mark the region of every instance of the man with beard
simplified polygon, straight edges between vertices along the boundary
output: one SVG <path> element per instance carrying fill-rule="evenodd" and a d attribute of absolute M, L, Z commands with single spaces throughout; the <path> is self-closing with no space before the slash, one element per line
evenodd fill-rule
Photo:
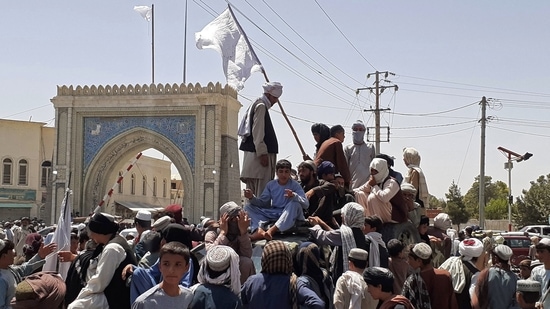
<path fill-rule="evenodd" d="M 307 192 L 316 187 L 319 186 L 319 181 L 317 178 L 317 168 L 312 160 L 306 160 L 298 165 L 298 174 L 301 186 L 306 193 L 306 197 L 308 198 L 310 205 L 305 216 L 306 218 L 313 212 L 318 208 L 320 198 L 316 195 L 308 196 Z"/>
<path fill-rule="evenodd" d="M 332 228 L 337 228 L 338 224 L 333 219 L 333 212 L 337 200 L 338 186 L 334 183 L 335 173 L 335 165 L 328 161 L 323 161 L 319 166 L 317 170 L 317 176 L 319 179 L 317 182 L 317 186 L 309 188 L 309 190 L 304 189 L 306 197 L 310 202 L 310 207 L 308 210 L 311 216 L 315 216 L 320 218 Z M 317 207 L 313 208 L 311 206 L 311 202 L 312 200 L 317 202 Z M 304 161 L 310 164 L 314 163 L 311 161 Z"/>
<path fill-rule="evenodd" d="M 245 282 L 247 278 L 255 273 L 254 263 L 251 259 L 252 253 L 252 246 L 250 238 L 248 235 L 248 228 L 250 225 L 250 221 L 246 213 L 242 211 L 241 207 L 231 200 L 221 206 L 219 212 L 220 213 L 219 228 L 215 230 L 211 230 L 207 232 L 204 239 L 207 251 L 218 245 L 225 245 L 230 247 L 239 255 L 240 282 Z"/>

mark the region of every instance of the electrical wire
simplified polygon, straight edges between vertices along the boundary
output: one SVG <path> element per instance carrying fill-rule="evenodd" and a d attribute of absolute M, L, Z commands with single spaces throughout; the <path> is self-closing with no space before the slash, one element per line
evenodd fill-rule
<path fill-rule="evenodd" d="M 459 125 L 468 124 L 474 122 L 476 122 L 477 124 L 478 120 L 476 119 L 468 121 L 453 123 L 445 124 L 429 125 L 423 126 L 403 127 L 392 128 L 392 130 L 399 130 L 418 129 L 432 128 L 439 127 L 446 127 Z"/>
<path fill-rule="evenodd" d="M 490 89 L 508 91 L 515 92 L 519 94 L 523 94 L 525 95 L 529 94 L 541 96 L 546 97 L 550 97 L 550 94 L 546 93 L 542 93 L 525 91 L 516 90 L 503 88 L 484 86 L 477 85 L 473 84 L 454 82 L 439 80 L 420 77 L 409 76 L 401 74 L 397 76 L 403 77 L 422 80 L 437 82 L 444 83 L 459 85 L 474 87 L 479 88 Z"/>
<path fill-rule="evenodd" d="M 319 67 L 323 66 L 320 64 L 307 53 L 285 34 L 277 27 L 267 18 L 254 6 L 247 0 L 244 0 L 251 8 L 265 20 L 280 34 L 286 39 L 296 48 L 306 56 L 310 60 Z M 349 90 L 353 91 L 355 90 L 344 83 L 330 72 L 326 71 L 331 78 L 331 82 L 339 84 L 342 86 L 349 89 Z M 321 69 L 311 66 L 312 70 L 323 77 L 326 77 L 321 71 Z"/>
<path fill-rule="evenodd" d="M 338 31 L 346 40 L 353 48 L 374 70 L 378 71 L 370 61 L 366 59 L 366 58 L 355 46 L 340 29 L 328 14 L 324 9 L 319 3 L 317 0 L 314 0 L 318 6 L 323 12 L 325 15 L 330 21 Z"/>
<path fill-rule="evenodd" d="M 392 136 L 392 138 L 404 139 L 405 138 L 409 139 L 422 138 L 427 138 L 445 135 L 448 135 L 457 133 L 472 129 L 473 128 L 469 127 L 467 128 L 454 131 L 448 132 L 439 133 L 431 135 L 425 135 L 407 136 Z"/>
<path fill-rule="evenodd" d="M 392 114 L 403 116 L 425 116 L 438 115 L 451 112 L 475 105 L 480 103 L 478 102 L 480 101 L 471 103 L 455 108 L 448 110 L 436 112 L 428 113 L 417 113 L 419 114 L 411 113 L 402 113 L 392 112 Z"/>
<path fill-rule="evenodd" d="M 343 74 L 352 80 L 358 83 L 358 85 L 362 83 L 356 79 L 343 70 L 338 66 L 334 64 L 331 60 L 326 57 L 321 53 L 298 33 L 295 29 L 295 28 L 289 25 L 270 5 L 264 0 L 262 0 L 265 5 L 282 21 L 289 28 L 299 37 L 312 49 L 320 56 L 331 65 Z"/>
<path fill-rule="evenodd" d="M 12 114 L 10 115 L 0 117 L 2 118 L 9 118 L 15 116 L 32 111 L 42 108 L 51 106 L 51 104 L 47 104 L 43 105 L 33 108 L 23 111 Z"/>
<path fill-rule="evenodd" d="M 492 128 L 495 129 L 510 132 L 522 134 L 541 137 L 550 138 L 550 135 L 545 135 L 539 134 L 532 132 L 525 132 L 514 130 L 502 128 L 492 125 L 487 125 L 487 126 Z"/>

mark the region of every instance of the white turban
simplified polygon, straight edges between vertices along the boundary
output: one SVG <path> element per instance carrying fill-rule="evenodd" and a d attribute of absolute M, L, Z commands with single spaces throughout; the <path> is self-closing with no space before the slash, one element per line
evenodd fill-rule
<path fill-rule="evenodd" d="M 263 84 L 264 93 L 268 93 L 275 97 L 279 98 L 282 94 L 282 90 L 283 86 L 278 82 L 269 82 Z"/>
<path fill-rule="evenodd" d="M 378 173 L 372 176 L 375 178 L 376 183 L 381 183 L 387 178 L 389 174 L 389 170 L 387 165 L 387 161 L 383 159 L 379 158 L 375 158 L 370 162 L 370 167 L 371 169 L 375 169 Z"/>
<path fill-rule="evenodd" d="M 459 254 L 467 258 L 465 260 L 469 260 L 474 257 L 478 257 L 482 254 L 483 250 L 483 244 L 479 239 L 475 238 L 470 238 L 462 241 L 459 245 Z"/>
<path fill-rule="evenodd" d="M 421 158 L 419 153 L 418 152 L 415 148 L 412 148 L 408 147 L 410 148 L 404 148 L 403 151 L 403 158 L 407 165 L 414 164 L 412 165 L 419 166 L 420 164 Z"/>
<path fill-rule="evenodd" d="M 357 127 L 362 127 L 363 131 L 367 128 L 365 127 L 364 123 L 360 120 L 357 120 L 354 124 L 353 122 L 352 129 L 352 130 Z"/>
<path fill-rule="evenodd" d="M 450 218 L 448 214 L 444 213 L 439 213 L 434 219 L 434 227 L 438 228 L 445 231 L 453 226 Z"/>

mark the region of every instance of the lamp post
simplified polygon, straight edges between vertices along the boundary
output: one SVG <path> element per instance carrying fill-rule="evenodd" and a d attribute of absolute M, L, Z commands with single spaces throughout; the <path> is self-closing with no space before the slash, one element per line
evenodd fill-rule
<path fill-rule="evenodd" d="M 514 152 L 503 147 L 496 148 L 501 151 L 508 159 L 504 166 L 505 169 L 508 170 L 508 199 L 508 231 L 512 230 L 511 216 L 511 212 L 513 201 L 512 191 L 511 184 L 511 173 L 513 166 L 512 161 L 521 162 L 529 159 L 533 154 L 527 152 L 523 155 Z"/>

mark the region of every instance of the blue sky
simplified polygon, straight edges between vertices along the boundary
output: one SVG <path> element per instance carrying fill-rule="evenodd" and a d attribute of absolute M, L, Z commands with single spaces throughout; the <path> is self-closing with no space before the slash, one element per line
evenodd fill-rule
<path fill-rule="evenodd" d="M 347 130 L 346 144 L 351 142 L 351 125 L 357 118 L 374 127 L 373 114 L 362 111 L 374 105 L 374 96 L 366 92 L 355 95 L 356 88 L 372 86 L 374 79 L 365 76 L 377 70 L 394 72 L 388 79 L 400 87 L 398 92 L 388 90 L 381 96 L 381 107 L 392 109 L 382 114 L 382 125 L 390 127 L 390 143 L 381 143 L 381 152 L 396 156 L 396 170 L 406 172 L 400 156 L 404 147 L 416 147 L 422 155 L 422 163 L 431 193 L 441 199 L 454 179 L 465 194 L 479 172 L 480 151 L 479 102 L 482 96 L 496 99 L 486 113 L 493 118 L 487 126 L 486 159 L 486 175 L 508 183 L 508 172 L 502 168 L 506 159 L 496 148 L 501 146 L 522 154 L 528 151 L 535 154 L 530 160 L 516 164 L 512 172 L 512 188 L 515 196 L 539 176 L 550 172 L 545 159 L 550 137 L 549 41 L 546 34 L 550 29 L 550 3 L 543 1 L 518 2 L 514 1 L 330 1 L 326 0 L 270 1 L 234 0 L 236 15 L 249 37 L 271 80 L 284 84 L 282 102 L 308 154 L 313 155 L 314 143 L 309 129 L 312 123 L 342 124 Z M 151 82 L 150 59 L 151 25 L 133 11 L 133 5 L 148 5 L 152 3 L 125 0 L 69 1 L 10 1 L 5 4 L 3 17 L 0 21 L 0 89 L 2 96 L 1 118 L 40 121 L 53 125 L 54 110 L 49 100 L 56 95 L 56 85 L 146 84 Z M 182 83 L 183 51 L 184 1 L 166 0 L 155 4 L 155 83 Z M 214 50 L 196 50 L 193 35 L 227 7 L 223 0 L 189 0 L 187 83 L 225 82 L 220 57 Z M 274 106 L 273 115 L 280 143 L 280 158 L 287 157 L 296 166 L 301 160 L 301 154 L 278 108 Z M 253 99 L 261 94 L 262 74 L 254 74 L 241 92 L 242 114 Z"/>

